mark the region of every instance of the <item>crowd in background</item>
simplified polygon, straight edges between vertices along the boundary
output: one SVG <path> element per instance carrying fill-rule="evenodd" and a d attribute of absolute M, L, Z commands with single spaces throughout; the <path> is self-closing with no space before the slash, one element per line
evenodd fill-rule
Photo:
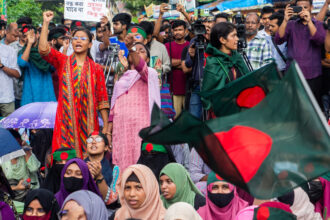
<path fill-rule="evenodd" d="M 196 117 L 202 119 L 213 118 L 210 100 L 200 98 L 199 93 L 221 89 L 227 84 L 274 61 L 280 74 L 284 74 L 293 60 L 297 62 L 317 102 L 329 121 L 330 114 L 330 27 L 329 0 L 324 5 L 318 14 L 312 15 L 312 0 L 297 0 L 295 6 L 302 8 L 298 13 L 292 4 L 280 9 L 266 6 L 259 12 L 250 12 L 245 15 L 233 16 L 223 13 L 201 17 L 206 32 L 199 36 L 194 29 L 193 21 L 182 5 L 178 4 L 177 9 L 185 19 L 166 20 L 162 17 L 168 9 L 167 4 L 161 4 L 159 18 L 153 22 L 145 20 L 135 24 L 131 23 L 131 15 L 124 13 L 116 14 L 111 21 L 105 16 L 95 25 L 95 32 L 91 32 L 84 21 L 63 19 L 61 24 L 53 24 L 53 11 L 43 12 L 43 24 L 36 27 L 30 17 L 22 17 L 13 23 L 0 22 L 0 117 L 6 117 L 22 106 L 37 102 L 58 102 L 54 129 L 9 130 L 25 151 L 25 155 L 1 164 L 0 219 L 151 219 L 190 219 L 227 219 L 231 220 L 262 219 L 262 208 L 267 206 L 268 215 L 277 219 L 330 219 L 330 193 L 329 174 L 310 181 L 304 189 L 299 187 L 280 197 L 265 201 L 257 199 L 242 189 L 224 180 L 207 166 L 194 148 L 188 144 L 170 145 L 159 145 L 145 142 L 138 135 L 141 129 L 150 126 L 152 108 L 155 103 L 164 110 L 162 93 L 165 85 L 169 84 L 170 97 L 174 107 L 167 116 L 173 119 L 177 118 L 183 110 L 187 110 Z M 118 57 L 118 65 L 109 65 L 109 57 Z M 244 25 L 244 38 L 240 35 L 239 25 Z M 119 44 L 120 51 L 114 49 L 113 44 Z M 246 42 L 246 47 L 241 47 L 242 41 Z M 29 139 L 21 138 L 28 133 Z"/>

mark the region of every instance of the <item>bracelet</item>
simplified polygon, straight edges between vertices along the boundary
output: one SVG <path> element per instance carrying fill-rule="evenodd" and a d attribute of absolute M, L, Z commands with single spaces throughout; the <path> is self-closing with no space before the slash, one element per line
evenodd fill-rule
<path fill-rule="evenodd" d="M 3 69 L 5 67 L 4 64 L 1 64 L 0 70 L 1 69 Z"/>
<path fill-rule="evenodd" d="M 111 189 L 109 186 L 108 189 L 107 194 L 104 200 L 104 202 L 107 202 L 109 199 L 111 191 Z"/>
<path fill-rule="evenodd" d="M 101 183 L 104 179 L 104 177 L 100 179 L 98 179 L 95 181 L 97 185 Z"/>

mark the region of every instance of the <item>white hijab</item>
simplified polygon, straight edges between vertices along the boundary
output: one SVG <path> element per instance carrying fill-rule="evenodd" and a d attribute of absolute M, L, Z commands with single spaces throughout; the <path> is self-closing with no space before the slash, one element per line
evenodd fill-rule
<path fill-rule="evenodd" d="M 292 212 L 297 216 L 297 220 L 322 220 L 322 218 L 320 214 L 314 211 L 315 209 L 314 205 L 311 203 L 307 194 L 302 188 L 298 187 L 299 188 L 294 189 L 294 201 L 292 206 L 291 207 Z"/>
<path fill-rule="evenodd" d="M 167 210 L 164 219 L 165 220 L 202 220 L 202 219 L 196 211 L 190 204 L 183 202 L 179 202 L 172 204 Z"/>

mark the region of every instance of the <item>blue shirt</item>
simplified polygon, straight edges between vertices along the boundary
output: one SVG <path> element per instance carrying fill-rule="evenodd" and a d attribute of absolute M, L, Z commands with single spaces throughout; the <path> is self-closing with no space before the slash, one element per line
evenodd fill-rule
<path fill-rule="evenodd" d="M 41 71 L 31 62 L 26 61 L 21 58 L 20 54 L 17 61 L 20 68 L 22 69 L 24 76 L 23 92 L 21 102 L 21 106 L 34 102 L 45 102 L 56 101 L 55 93 L 54 91 L 51 73 L 49 70 L 47 73 Z"/>

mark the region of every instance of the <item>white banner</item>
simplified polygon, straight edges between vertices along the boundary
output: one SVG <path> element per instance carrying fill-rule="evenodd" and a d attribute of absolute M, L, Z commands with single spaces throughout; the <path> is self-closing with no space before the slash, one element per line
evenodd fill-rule
<path fill-rule="evenodd" d="M 100 21 L 101 17 L 105 15 L 106 15 L 106 0 L 65 0 L 64 13 L 64 18 L 67 19 L 85 21 L 93 21 L 97 22 Z"/>

